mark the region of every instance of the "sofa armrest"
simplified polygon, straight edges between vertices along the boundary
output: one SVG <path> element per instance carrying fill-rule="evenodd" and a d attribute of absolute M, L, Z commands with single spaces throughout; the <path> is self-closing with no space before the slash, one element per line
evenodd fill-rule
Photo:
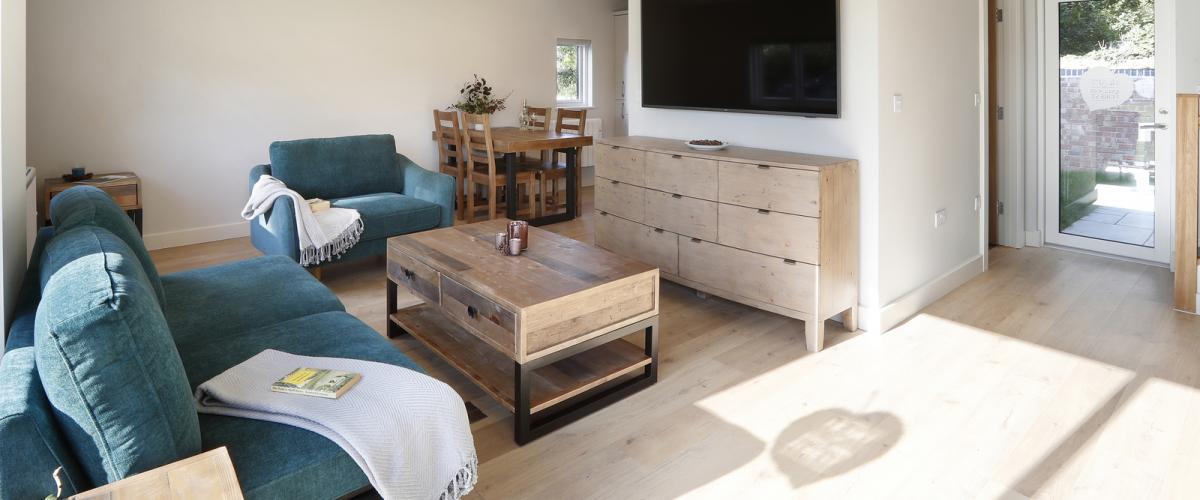
<path fill-rule="evenodd" d="M 271 166 L 269 165 L 258 165 L 252 168 L 249 173 L 248 192 L 252 191 L 254 186 L 262 175 L 271 175 Z"/>
<path fill-rule="evenodd" d="M 298 233 L 294 202 L 290 197 L 283 196 L 276 199 L 271 210 L 250 221 L 251 227 L 251 241 L 258 250 L 267 255 L 283 255 L 299 263 L 300 259 Z"/>
<path fill-rule="evenodd" d="M 437 172 L 427 170 L 415 164 L 402 155 L 397 154 L 397 161 L 402 171 L 403 179 L 403 195 L 408 196 L 437 204 L 442 207 L 441 220 L 439 227 L 449 227 L 453 225 L 455 213 L 455 193 L 456 187 L 454 177 Z"/>

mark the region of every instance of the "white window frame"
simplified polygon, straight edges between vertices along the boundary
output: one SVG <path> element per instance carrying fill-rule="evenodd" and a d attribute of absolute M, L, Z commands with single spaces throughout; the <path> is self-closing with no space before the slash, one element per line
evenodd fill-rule
<path fill-rule="evenodd" d="M 577 108 L 587 108 L 592 106 L 592 92 L 593 84 L 592 77 L 593 53 L 591 40 L 558 38 L 556 42 L 554 56 L 557 61 L 557 47 L 565 45 L 575 46 L 582 49 L 577 56 L 579 91 L 578 99 L 572 100 L 558 100 L 557 95 L 557 62 L 555 64 L 555 84 L 556 102 L 558 107 Z"/>

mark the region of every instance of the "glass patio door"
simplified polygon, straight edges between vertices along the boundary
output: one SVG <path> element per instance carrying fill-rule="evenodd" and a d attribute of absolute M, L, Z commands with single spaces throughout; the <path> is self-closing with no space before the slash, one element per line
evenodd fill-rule
<path fill-rule="evenodd" d="M 1165 263 L 1170 259 L 1171 223 L 1170 208 L 1173 136 L 1167 125 L 1172 121 L 1174 87 L 1170 68 L 1173 44 L 1168 14 L 1173 10 L 1172 0 L 1046 0 L 1044 17 L 1046 141 L 1045 235 L 1048 243 L 1144 260 Z"/>

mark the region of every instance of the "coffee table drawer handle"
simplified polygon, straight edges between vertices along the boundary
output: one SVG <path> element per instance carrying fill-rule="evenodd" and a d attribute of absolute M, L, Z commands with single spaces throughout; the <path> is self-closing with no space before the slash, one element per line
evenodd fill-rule
<path fill-rule="evenodd" d="M 412 270 L 402 267 L 401 266 L 401 270 L 404 277 L 409 280 L 414 280 L 415 278 L 415 274 Z"/>
<path fill-rule="evenodd" d="M 468 305 L 467 309 L 466 311 L 468 316 L 473 319 L 476 319 L 478 315 L 478 310 L 473 306 Z"/>

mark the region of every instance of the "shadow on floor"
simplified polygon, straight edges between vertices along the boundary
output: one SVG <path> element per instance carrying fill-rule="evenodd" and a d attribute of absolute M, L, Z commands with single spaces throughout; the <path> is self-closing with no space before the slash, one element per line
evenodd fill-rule
<path fill-rule="evenodd" d="M 841 408 L 821 410 L 794 421 L 778 437 L 771 451 L 772 457 L 778 468 L 787 475 L 793 488 L 797 489 L 830 477 L 838 476 L 881 457 L 898 443 L 903 433 L 903 424 L 895 415 L 883 412 L 857 414 Z"/>

